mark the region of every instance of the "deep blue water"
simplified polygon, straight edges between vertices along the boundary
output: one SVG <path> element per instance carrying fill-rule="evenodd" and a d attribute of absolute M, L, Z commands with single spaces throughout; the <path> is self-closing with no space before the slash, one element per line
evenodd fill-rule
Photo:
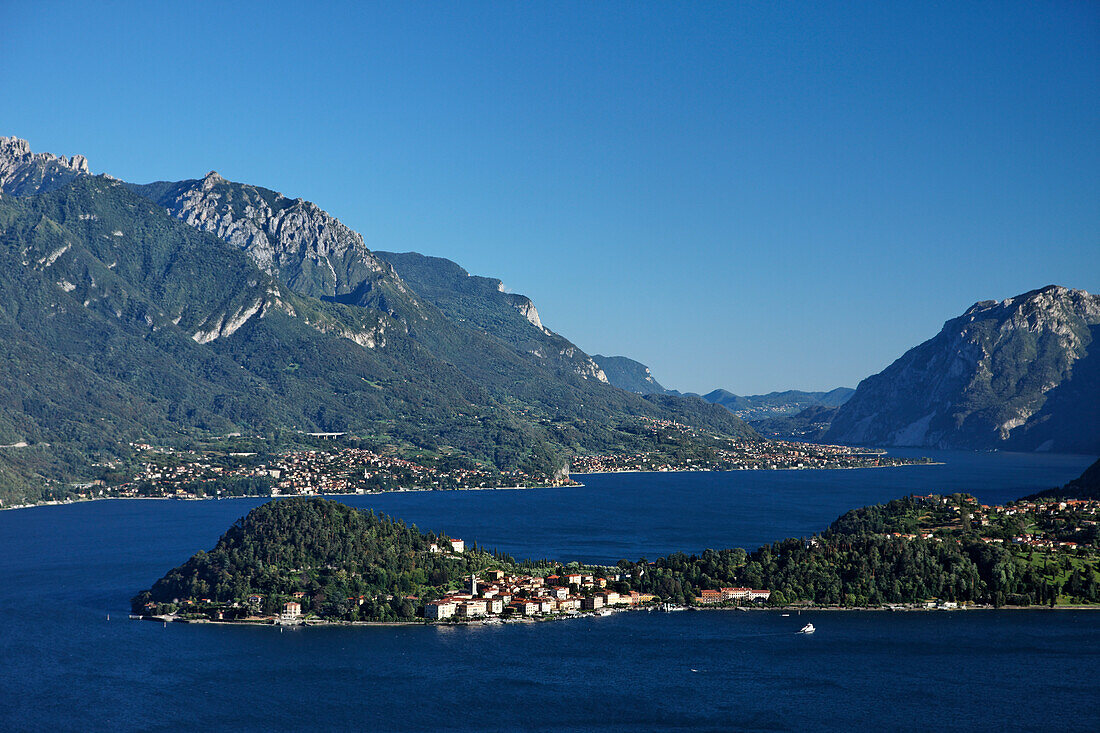
<path fill-rule="evenodd" d="M 880 729 L 1100 730 L 1100 612 L 811 613 L 785 618 L 774 612 L 634 613 L 548 624 L 461 629 L 390 627 L 296 630 L 159 624 L 127 621 L 128 598 L 198 549 L 208 549 L 228 526 L 260 500 L 215 502 L 113 501 L 0 512 L 0 730 L 336 729 L 565 730 L 585 729 L 812 730 L 873 726 Z M 849 508 L 917 492 L 968 491 L 994 503 L 1068 481 L 1092 462 L 1086 457 L 1001 454 L 935 453 L 945 466 L 836 471 L 592 475 L 583 488 L 523 491 L 411 493 L 347 498 L 355 506 L 369 507 L 521 556 L 608 561 L 709 547 L 754 546 L 784 537 L 812 534 Z M 820 630 L 811 638 L 792 633 L 808 619 Z"/>

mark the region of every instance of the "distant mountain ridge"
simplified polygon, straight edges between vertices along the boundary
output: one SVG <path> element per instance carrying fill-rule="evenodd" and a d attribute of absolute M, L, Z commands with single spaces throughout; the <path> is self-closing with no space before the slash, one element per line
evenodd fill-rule
<path fill-rule="evenodd" d="M 750 424 L 764 437 L 776 439 L 821 442 L 839 408 L 818 404 L 807 407 L 801 411 L 753 420 Z"/>
<path fill-rule="evenodd" d="M 724 406 L 734 414 L 749 422 L 780 416 L 795 414 L 809 407 L 822 407 L 833 408 L 844 404 L 856 391 L 850 388 L 843 387 L 824 392 L 808 392 L 797 390 L 778 391 L 760 395 L 739 396 L 720 388 L 702 396 L 705 401 Z"/>
<path fill-rule="evenodd" d="M 778 391 L 759 395 L 740 396 L 723 389 L 716 389 L 706 394 L 683 393 L 663 387 L 654 377 L 646 365 L 627 357 L 595 355 L 591 358 L 602 368 L 611 384 L 624 390 L 641 394 L 656 394 L 690 396 L 698 396 L 710 403 L 720 405 L 738 417 L 750 423 L 782 416 L 792 416 L 810 407 L 835 408 L 847 401 L 854 393 L 854 389 L 842 387 L 825 392 L 809 392 L 797 390 Z M 825 412 L 831 414 L 831 409 Z"/>
<path fill-rule="evenodd" d="M 948 321 L 937 336 L 910 350 L 883 371 L 862 381 L 851 399 L 839 408 L 825 437 L 827 441 L 894 446 L 1100 453 L 1100 341 L 1100 296 L 1058 286 L 1049 286 L 1002 301 L 981 301 L 959 317 Z"/>

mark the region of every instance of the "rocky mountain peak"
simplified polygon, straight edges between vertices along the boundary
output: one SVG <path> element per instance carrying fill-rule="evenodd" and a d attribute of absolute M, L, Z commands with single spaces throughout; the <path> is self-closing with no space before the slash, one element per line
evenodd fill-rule
<path fill-rule="evenodd" d="M 839 410 L 825 439 L 829 441 L 878 445 L 1017 449 L 1091 452 L 1100 446 L 1100 423 L 1095 419 L 1100 403 L 1100 352 L 1094 343 L 1100 326 L 1100 297 L 1081 290 L 1052 285 L 999 301 L 980 301 L 959 317 L 947 321 L 938 335 L 907 352 L 885 370 L 862 381 L 854 397 Z"/>
<path fill-rule="evenodd" d="M 0 192 L 16 195 L 29 195 L 53 189 L 66 183 L 78 176 L 90 174 L 87 159 L 82 155 L 75 155 L 70 158 L 49 153 L 33 153 L 28 140 L 13 137 L 0 137 Z"/>
<path fill-rule="evenodd" d="M 133 190 L 163 206 L 169 213 L 195 228 L 211 233 L 230 244 L 244 250 L 263 271 L 279 279 L 299 294 L 379 310 L 408 325 L 429 318 L 422 305 L 389 265 L 375 256 L 365 245 L 362 236 L 314 203 L 301 198 L 290 198 L 278 192 L 255 185 L 229 181 L 213 170 L 200 179 L 131 186 Z"/>

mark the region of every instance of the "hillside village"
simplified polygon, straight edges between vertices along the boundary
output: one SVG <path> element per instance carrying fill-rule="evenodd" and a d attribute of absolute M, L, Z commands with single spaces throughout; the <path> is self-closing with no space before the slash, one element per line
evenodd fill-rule
<path fill-rule="evenodd" d="M 919 519 L 916 531 L 907 532 L 893 531 L 884 533 L 895 538 L 961 542 L 964 533 L 977 533 L 980 542 L 1030 549 L 1070 552 L 1100 549 L 1100 500 L 1086 499 L 1056 499 L 1022 500 L 1003 505 L 982 505 L 971 495 L 958 494 L 950 496 L 930 495 L 912 497 L 926 509 Z"/>
<path fill-rule="evenodd" d="M 290 450 L 265 459 L 252 452 L 180 450 L 137 443 L 131 445 L 139 456 L 137 468 L 133 475 L 115 484 L 99 480 L 78 486 L 77 499 L 108 497 L 150 497 L 194 499 L 250 495 L 275 496 L 367 493 L 407 489 L 440 490 L 467 488 L 491 488 L 546 485 L 551 482 L 538 480 L 520 469 L 500 470 L 465 460 L 452 462 L 415 460 L 365 449 L 334 445 L 330 448 Z"/>
<path fill-rule="evenodd" d="M 608 587 L 612 582 L 624 580 L 621 574 L 604 577 L 591 572 L 571 571 L 544 576 L 512 573 L 493 569 L 470 575 L 468 587 L 446 593 L 440 597 L 424 601 L 415 595 L 398 599 L 418 606 L 418 614 L 425 622 L 487 622 L 521 618 L 530 620 L 571 617 L 586 613 L 606 614 L 612 611 L 652 607 L 662 601 L 657 595 L 632 591 L 620 592 Z M 208 598 L 182 599 L 162 617 L 176 620 L 201 616 L 216 620 L 229 620 L 291 624 L 321 620 L 309 611 L 311 599 L 305 591 L 294 591 L 287 600 L 277 599 L 274 607 L 265 596 L 254 594 L 242 601 L 218 603 Z M 767 590 L 744 588 L 722 588 L 715 590 L 702 590 L 694 600 L 697 605 L 751 605 L 765 603 L 772 594 Z M 463 539 L 450 539 L 447 546 L 432 545 L 431 552 L 462 554 L 465 549 Z M 168 610 L 161 604 L 149 602 L 143 608 L 151 616 Z M 348 604 L 362 606 L 372 600 L 364 596 L 346 598 Z M 393 595 L 382 599 L 393 603 Z"/>

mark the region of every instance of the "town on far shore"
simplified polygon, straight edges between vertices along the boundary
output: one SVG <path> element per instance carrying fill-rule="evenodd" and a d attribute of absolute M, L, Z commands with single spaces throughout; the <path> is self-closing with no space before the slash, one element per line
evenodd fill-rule
<path fill-rule="evenodd" d="M 755 440 L 728 437 L 670 420 L 638 418 L 638 423 L 646 437 L 644 449 L 601 455 L 579 455 L 572 459 L 571 470 L 576 473 L 766 470 L 812 469 L 840 469 L 932 464 L 929 458 L 910 459 L 888 456 L 883 449 L 797 442 L 773 439 Z"/>
<path fill-rule="evenodd" d="M 69 486 L 54 499 L 139 498 L 203 499 L 242 496 L 273 496 L 363 494 L 389 491 L 524 488 L 578 485 L 567 473 L 540 477 L 518 469 L 502 469 L 455 452 L 428 451 L 365 443 L 344 433 L 304 433 L 299 437 L 308 444 L 271 451 L 262 440 L 233 434 L 195 448 L 186 449 L 135 442 L 129 444 L 134 457 L 126 463 L 116 459 L 100 462 L 101 477 Z M 752 440 L 729 438 L 668 420 L 638 418 L 632 423 L 636 444 L 645 449 L 598 455 L 575 455 L 570 460 L 569 471 L 579 473 L 844 469 L 929 464 L 929 458 L 910 459 L 887 456 L 884 450 L 777 440 Z"/>

